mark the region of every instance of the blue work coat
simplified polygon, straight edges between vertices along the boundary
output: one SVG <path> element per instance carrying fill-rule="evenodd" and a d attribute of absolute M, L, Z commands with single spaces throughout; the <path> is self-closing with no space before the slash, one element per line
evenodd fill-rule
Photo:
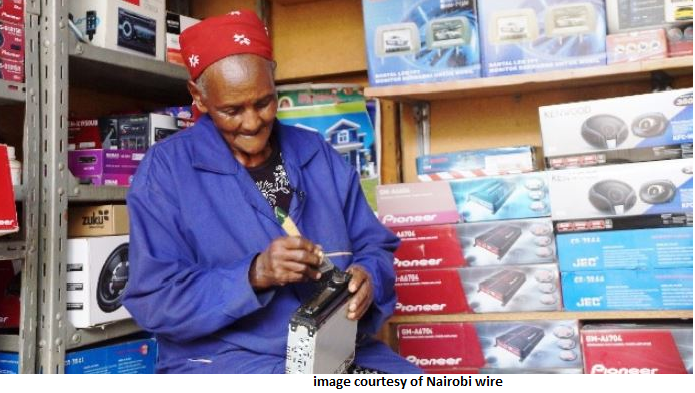
<path fill-rule="evenodd" d="M 284 369 L 289 320 L 300 304 L 311 296 L 315 288 L 313 283 L 294 284 L 255 292 L 249 281 L 248 274 L 251 263 L 275 238 L 286 236 L 269 205 L 246 170 L 236 159 L 208 116 L 204 116 L 194 126 L 151 147 L 140 165 L 127 197 L 130 219 L 129 280 L 123 299 L 124 305 L 143 329 L 155 333 L 159 343 L 158 372 L 283 373 Z M 356 364 L 391 373 L 419 372 L 417 368 L 371 337 L 392 313 L 395 301 L 392 251 L 398 246 L 398 239 L 379 223 L 363 196 L 356 171 L 317 133 L 281 125 L 276 121 L 273 131 L 278 140 L 293 193 L 289 214 L 305 237 L 322 246 L 325 252 L 345 252 L 353 255 L 331 258 L 342 270 L 353 264 L 363 267 L 373 279 L 374 303 L 359 323 Z"/>

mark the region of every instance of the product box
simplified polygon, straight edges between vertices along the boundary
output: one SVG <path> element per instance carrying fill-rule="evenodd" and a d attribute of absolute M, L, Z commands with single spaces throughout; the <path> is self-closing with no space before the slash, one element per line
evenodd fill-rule
<path fill-rule="evenodd" d="M 165 0 L 71 0 L 68 2 L 69 8 L 69 16 L 90 43 L 97 46 L 165 61 L 165 47 Z"/>
<path fill-rule="evenodd" d="M 659 27 L 665 27 L 672 23 L 692 21 L 692 10 L 693 2 L 689 0 L 606 0 L 606 10 L 608 26 L 608 30 L 611 34 L 628 31 L 641 30 L 646 30 Z"/>
<path fill-rule="evenodd" d="M 98 185 L 104 184 L 107 180 L 123 182 L 129 183 L 128 179 L 134 174 L 140 162 L 144 157 L 144 152 L 128 150 L 113 150 L 92 149 L 86 150 L 68 151 L 68 167 L 72 174 L 84 183 Z"/>
<path fill-rule="evenodd" d="M 478 24 L 476 12 L 476 2 L 472 0 L 442 1 L 437 0 L 362 0 L 368 65 L 369 82 L 371 86 L 399 85 L 417 83 L 424 83 L 480 77 L 480 57 L 478 41 Z"/>
<path fill-rule="evenodd" d="M 17 62 L 24 62 L 24 53 L 25 49 L 24 40 L 24 26 L 21 24 L 0 20 L 0 60 L 4 61 L 7 60 L 11 60 Z"/>
<path fill-rule="evenodd" d="M 24 0 L 4 0 L 0 2 L 0 21 L 4 21 L 22 25 L 24 24 Z"/>
<path fill-rule="evenodd" d="M 68 150 L 101 149 L 102 147 L 99 123 L 99 119 L 93 118 L 88 118 L 80 119 L 75 118 L 69 119 L 68 128 Z"/>
<path fill-rule="evenodd" d="M 154 338 L 145 338 L 99 347 L 66 353 L 65 364 L 65 374 L 154 374 L 158 350 L 157 343 Z"/>
<path fill-rule="evenodd" d="M 16 61 L 8 59 L 4 59 L 0 58 L 0 80 L 7 80 L 7 81 L 23 83 L 25 74 L 24 71 L 24 61 Z"/>
<path fill-rule="evenodd" d="M 550 171 L 550 201 L 553 220 L 571 220 L 576 219 L 668 213 L 692 213 L 693 205 L 692 159 L 678 159 L 661 161 Z"/>
<path fill-rule="evenodd" d="M 479 322 L 475 324 L 481 349 L 486 360 L 486 371 L 491 372 L 498 372 L 492 370 L 518 369 L 520 370 L 529 369 L 544 373 L 547 371 L 568 372 L 582 368 L 582 355 L 581 351 L 578 324 L 577 320 L 561 320 L 559 321 L 525 321 L 503 322 Z"/>
<path fill-rule="evenodd" d="M 555 244 L 551 221 L 545 217 L 537 219 L 494 221 L 489 222 L 402 227 L 396 228 L 394 232 L 401 240 L 400 246 L 394 253 L 394 266 L 395 270 L 433 268 L 449 268 L 471 266 L 506 265 L 549 263 L 556 261 Z"/>
<path fill-rule="evenodd" d="M 470 323 L 428 323 L 424 324 L 403 324 L 398 326 L 397 330 L 399 354 L 407 360 L 421 368 L 427 373 L 446 374 L 462 374 L 477 373 L 477 369 L 483 367 L 485 362 L 474 325 Z"/>
<path fill-rule="evenodd" d="M 73 237 L 96 236 L 123 235 L 129 233 L 129 218 L 126 205 L 101 205 L 99 206 L 83 206 L 71 207 L 68 212 L 68 236 Z"/>
<path fill-rule="evenodd" d="M 530 311 L 551 311 L 560 310 L 562 302 L 559 287 L 559 272 L 556 264 L 538 264 L 532 265 L 474 267 L 455 269 L 430 269 L 397 271 L 395 287 L 398 300 L 395 313 L 403 315 L 414 314 L 448 314 L 470 312 L 476 313 Z"/>
<path fill-rule="evenodd" d="M 634 216 L 580 220 L 560 221 L 554 222 L 556 233 L 605 231 L 637 229 L 682 227 L 686 226 L 693 227 L 693 215 L 691 211 L 686 213 L 668 213 Z"/>
<path fill-rule="evenodd" d="M 20 318 L 20 303 L 21 281 L 21 260 L 0 260 L 0 329 L 10 328 L 14 329 L 19 328 Z"/>
<path fill-rule="evenodd" d="M 635 31 L 608 35 L 606 40 L 607 62 L 609 64 L 646 60 L 661 59 L 667 57 L 668 53 L 668 48 L 664 29 L 652 29 L 654 30 Z"/>
<path fill-rule="evenodd" d="M 186 16 L 166 11 L 166 60 L 169 62 L 185 66 L 185 63 L 180 52 L 179 36 L 184 30 L 199 22 L 200 20 Z"/>
<path fill-rule="evenodd" d="M 11 233 L 17 232 L 19 228 L 16 209 L 14 198 L 14 190 L 12 185 L 11 176 L 7 152 L 7 146 L 3 144 L 0 144 L 0 236 Z"/>
<path fill-rule="evenodd" d="M 587 374 L 693 374 L 693 328 L 691 324 L 652 325 L 642 324 L 606 324 L 586 325 L 582 327 L 581 334 L 582 350 L 584 354 L 584 367 Z"/>
<path fill-rule="evenodd" d="M 674 227 L 668 228 L 606 231 L 587 233 L 566 233 L 557 235 L 557 242 L 560 270 L 564 272 L 571 271 L 584 271 L 610 269 L 640 269 L 693 267 L 693 227 Z"/>
<path fill-rule="evenodd" d="M 562 288 L 565 309 L 569 311 L 637 310 L 652 310 L 693 309 L 693 268 L 628 269 L 602 270 L 575 272 L 562 272 Z"/>
<path fill-rule="evenodd" d="M 428 183 L 408 183 L 385 185 L 378 185 L 376 194 L 378 217 L 383 224 L 390 227 L 455 223 L 460 219 L 451 189 L 447 182 L 432 182 Z"/>
<path fill-rule="evenodd" d="M 4 352 L 0 352 L 0 374 L 19 374 L 19 357 L 18 353 Z"/>
<path fill-rule="evenodd" d="M 667 27 L 666 33 L 668 48 L 668 57 L 692 56 L 693 52 L 693 25 L 691 22 L 690 24 L 678 25 Z"/>
<path fill-rule="evenodd" d="M 127 284 L 128 276 L 128 246 L 129 236 L 112 236 L 69 239 L 67 244 L 68 250 L 68 259 L 66 281 L 68 318 L 76 328 L 85 328 L 115 321 L 129 318 L 131 314 L 121 305 L 121 298 Z"/>
<path fill-rule="evenodd" d="M 518 147 L 498 148 L 462 151 L 432 155 L 421 156 L 417 158 L 416 163 L 419 181 L 447 180 L 528 172 L 537 170 L 535 162 L 535 149 L 531 146 L 520 146 Z"/>
<path fill-rule="evenodd" d="M 607 163 L 622 163 L 632 161 L 663 160 L 683 157 L 684 152 L 670 150 L 674 147 L 680 149 L 682 144 L 690 144 L 689 154 L 692 158 L 693 125 L 692 88 L 672 90 L 649 94 L 539 107 L 540 122 L 544 149 L 548 167 L 556 169 L 575 166 L 586 166 Z"/>
<path fill-rule="evenodd" d="M 583 67 L 597 66 L 606 64 L 605 44 L 606 34 L 604 0 L 486 0 L 478 1 L 481 38 L 482 62 L 482 75 L 487 77 L 516 74 L 522 74 Z"/>
<path fill-rule="evenodd" d="M 138 150 L 143 151 L 155 143 L 179 131 L 177 123 L 177 119 L 171 116 L 154 113 L 149 114 L 118 116 L 109 117 L 100 119 L 99 124 L 103 149 L 115 149 Z"/>

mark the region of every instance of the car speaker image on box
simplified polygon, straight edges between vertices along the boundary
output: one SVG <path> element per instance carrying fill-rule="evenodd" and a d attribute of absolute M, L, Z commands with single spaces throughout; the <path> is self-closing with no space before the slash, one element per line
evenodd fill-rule
<path fill-rule="evenodd" d="M 156 55 L 156 30 L 157 32 L 156 20 L 119 7 L 118 12 L 118 34 L 117 45 L 154 56 Z"/>
<path fill-rule="evenodd" d="M 607 114 L 601 114 L 590 117 L 582 124 L 581 131 L 581 135 L 586 142 L 592 146 L 602 149 L 608 149 L 615 148 L 627 139 L 628 133 L 627 126 L 623 120 L 615 116 Z"/>
<path fill-rule="evenodd" d="M 523 362 L 526 357 L 531 353 L 536 346 L 544 337 L 544 331 L 538 327 L 526 325 L 522 325 L 513 329 L 502 335 L 498 336 L 495 340 L 495 345 L 505 349 L 506 350 L 519 357 L 519 361 Z"/>
<path fill-rule="evenodd" d="M 639 116 L 634 119 L 631 126 L 632 133 L 643 138 L 650 138 L 662 136 L 670 125 L 669 120 L 661 113 L 655 112 L 653 113 L 647 113 Z"/>
<path fill-rule="evenodd" d="M 121 301 L 122 295 L 128 280 L 129 259 L 128 258 L 128 242 L 118 246 L 109 256 L 106 260 L 100 273 L 97 285 L 97 302 L 100 309 L 106 313 L 110 313 L 115 311 L 122 306 Z"/>
<path fill-rule="evenodd" d="M 634 191 L 630 185 L 618 180 L 610 179 L 600 181 L 594 184 L 589 191 L 589 200 L 594 207 L 600 211 L 608 214 L 617 215 L 622 214 L 630 209 L 634 206 L 637 199 Z"/>

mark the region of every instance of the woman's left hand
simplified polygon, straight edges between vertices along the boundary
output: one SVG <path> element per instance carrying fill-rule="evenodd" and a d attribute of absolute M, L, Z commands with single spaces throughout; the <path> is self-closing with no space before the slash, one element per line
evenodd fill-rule
<path fill-rule="evenodd" d="M 370 275 L 360 266 L 355 265 L 348 268 L 347 270 L 352 276 L 348 286 L 348 289 L 353 295 L 349 302 L 347 319 L 358 320 L 363 316 L 370 306 L 373 300 L 373 287 Z"/>

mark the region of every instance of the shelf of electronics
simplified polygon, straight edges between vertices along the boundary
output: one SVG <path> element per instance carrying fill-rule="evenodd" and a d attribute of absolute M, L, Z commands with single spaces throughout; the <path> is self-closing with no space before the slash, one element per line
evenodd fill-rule
<path fill-rule="evenodd" d="M 505 313 L 461 314 L 439 315 L 419 315 L 397 316 L 392 317 L 389 321 L 390 324 L 419 323 L 462 322 L 505 321 L 546 320 L 615 320 L 668 319 L 693 319 L 693 310 L 657 310 L 655 311 L 612 311 L 590 312 L 565 312 L 561 311 L 553 312 L 527 312 Z"/>
<path fill-rule="evenodd" d="M 693 69 L 693 56 L 681 57 L 616 64 L 596 67 L 572 69 L 530 74 L 472 79 L 434 83 L 377 87 L 367 87 L 364 92 L 366 96 L 401 101 L 427 101 L 471 97 L 498 96 L 561 88 L 585 87 L 602 84 L 644 80 L 649 80 L 654 72 L 661 71 L 670 76 L 692 75 Z"/>
<path fill-rule="evenodd" d="M 15 104 L 25 102 L 25 85 L 22 83 L 18 83 L 4 80 L 0 80 L 0 105 Z"/>

